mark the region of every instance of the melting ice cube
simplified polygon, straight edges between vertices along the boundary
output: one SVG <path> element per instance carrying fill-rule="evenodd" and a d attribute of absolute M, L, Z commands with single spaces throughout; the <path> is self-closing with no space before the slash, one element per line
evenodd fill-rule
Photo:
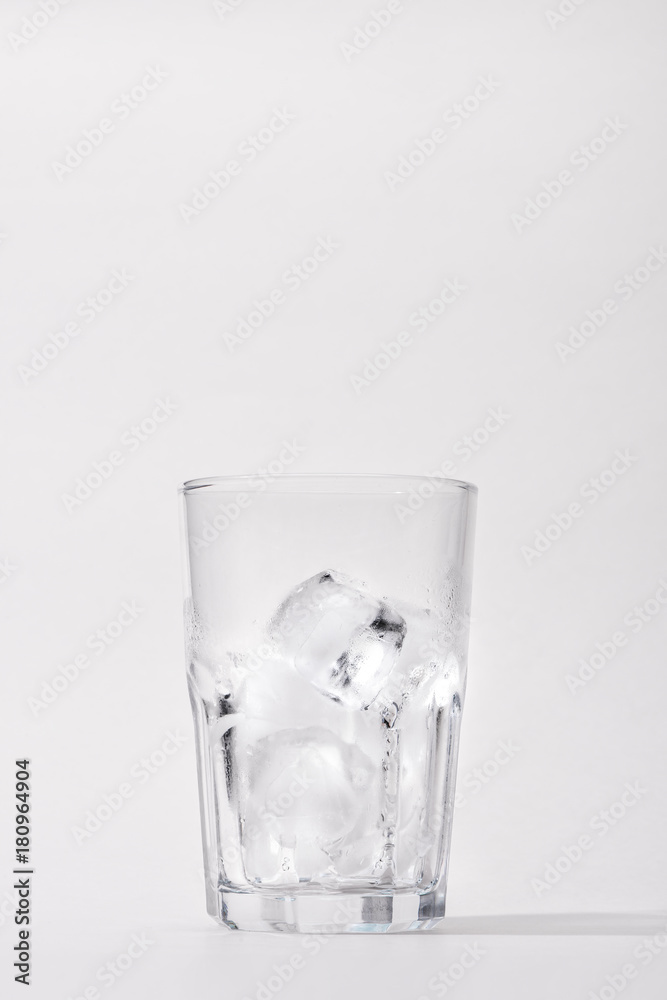
<path fill-rule="evenodd" d="M 258 740 L 248 751 L 248 791 L 244 820 L 244 842 L 247 854 L 252 855 L 254 870 L 262 874 L 263 879 L 296 877 L 309 878 L 327 871 L 331 864 L 330 853 L 340 844 L 360 836 L 374 826 L 379 809 L 377 799 L 379 790 L 374 766 L 369 757 L 354 744 L 347 743 L 319 725 L 304 729 L 283 730 Z"/>
<path fill-rule="evenodd" d="M 373 706 L 379 709 L 390 724 L 405 703 L 414 696 L 417 691 L 432 692 L 439 685 L 445 685 L 447 690 L 458 682 L 458 663 L 452 651 L 453 638 L 442 616 L 432 610 L 420 608 L 397 602 L 397 608 L 406 623 L 406 633 L 398 659 L 387 682 Z"/>
<path fill-rule="evenodd" d="M 325 695 L 354 709 L 366 709 L 381 691 L 398 658 L 406 631 L 405 619 L 385 603 L 368 594 L 339 573 L 329 570 L 313 577 L 298 586 L 281 605 L 271 623 L 271 637 L 291 659 L 297 670 Z"/>

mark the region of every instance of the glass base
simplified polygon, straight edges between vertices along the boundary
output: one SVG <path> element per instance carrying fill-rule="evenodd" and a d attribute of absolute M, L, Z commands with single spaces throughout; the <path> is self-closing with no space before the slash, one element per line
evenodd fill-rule
<path fill-rule="evenodd" d="M 375 894 L 359 893 L 277 896 L 209 889 L 208 912 L 218 921 L 234 930 L 265 931 L 317 934 L 342 933 L 380 933 L 405 932 L 432 928 L 443 919 L 445 908 L 445 892 L 435 890 L 425 893 Z"/>

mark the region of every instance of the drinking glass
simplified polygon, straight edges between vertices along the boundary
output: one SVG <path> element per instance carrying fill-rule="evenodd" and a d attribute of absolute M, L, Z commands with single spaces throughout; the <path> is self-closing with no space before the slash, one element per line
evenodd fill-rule
<path fill-rule="evenodd" d="M 462 481 L 404 476 L 304 476 L 202 478 L 184 483 L 187 595 L 185 605 L 188 680 L 196 737 L 208 913 L 231 928 L 309 932 L 401 931 L 432 927 L 444 914 L 459 732 L 465 686 L 476 487 Z"/>

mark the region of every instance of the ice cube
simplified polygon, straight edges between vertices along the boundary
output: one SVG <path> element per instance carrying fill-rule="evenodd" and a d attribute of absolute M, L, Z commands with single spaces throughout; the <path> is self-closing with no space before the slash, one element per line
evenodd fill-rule
<path fill-rule="evenodd" d="M 243 823 L 243 839 L 247 858 L 263 881 L 290 881 L 324 876 L 331 867 L 331 854 L 337 851 L 339 845 L 364 834 L 377 821 L 379 789 L 377 771 L 370 758 L 356 746 L 345 742 L 324 727 L 314 726 L 303 729 L 284 730 L 264 737 L 248 748 L 248 781 Z"/>
<path fill-rule="evenodd" d="M 243 739 L 253 743 L 262 737 L 281 730 L 296 728 L 316 718 L 320 724 L 336 726 L 339 707 L 327 699 L 295 669 L 292 660 L 278 654 L 268 646 L 260 648 L 262 657 L 253 654 L 236 654 L 235 690 L 238 704 L 246 716 L 242 729 Z"/>
<path fill-rule="evenodd" d="M 431 609 L 424 609 L 396 601 L 397 611 L 405 620 L 405 634 L 399 656 L 389 677 L 372 707 L 379 710 L 387 720 L 389 725 L 393 725 L 396 717 L 408 699 L 412 699 L 417 691 L 429 693 L 437 684 L 450 680 L 457 662 L 451 651 L 453 637 L 443 617 Z"/>
<path fill-rule="evenodd" d="M 318 574 L 298 586 L 281 605 L 271 623 L 270 632 L 272 638 L 281 648 L 283 655 L 290 656 L 297 670 L 315 687 L 330 698 L 354 709 L 366 709 L 377 696 L 388 678 L 398 658 L 405 634 L 404 618 L 382 601 L 370 595 L 340 573 L 329 570 Z"/>

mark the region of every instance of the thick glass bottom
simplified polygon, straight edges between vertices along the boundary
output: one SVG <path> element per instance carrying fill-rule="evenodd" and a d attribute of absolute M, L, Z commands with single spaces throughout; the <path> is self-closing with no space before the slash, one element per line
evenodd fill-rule
<path fill-rule="evenodd" d="M 434 927 L 444 917 L 445 903 L 444 892 L 435 890 L 426 893 L 372 894 L 358 893 L 307 895 L 271 895 L 233 892 L 208 888 L 208 913 L 230 929 L 254 931 L 272 931 L 315 934 L 346 933 L 385 933 L 424 930 Z"/>

